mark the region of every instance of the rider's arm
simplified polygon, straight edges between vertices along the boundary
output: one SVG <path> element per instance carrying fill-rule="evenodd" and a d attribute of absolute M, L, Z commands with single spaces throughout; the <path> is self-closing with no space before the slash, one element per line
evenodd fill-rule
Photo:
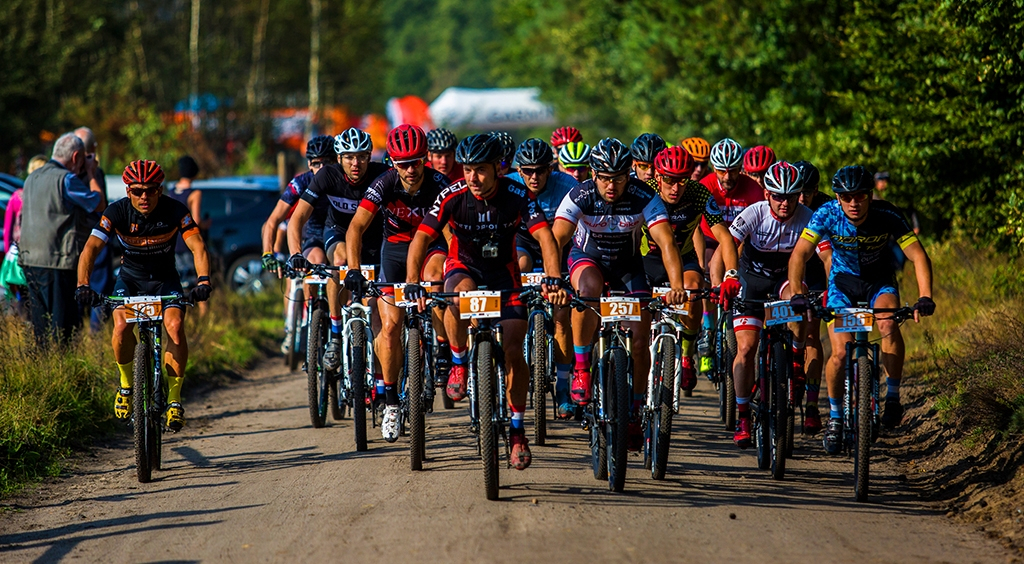
<path fill-rule="evenodd" d="M 346 232 L 346 245 L 348 268 L 358 270 L 360 267 L 360 261 L 362 241 L 363 234 L 371 223 L 374 217 L 374 213 L 361 205 L 357 210 L 352 219 Z"/>
<path fill-rule="evenodd" d="M 420 274 L 427 252 L 428 247 L 433 241 L 436 238 L 426 231 L 422 230 L 418 230 L 414 236 L 413 240 L 409 247 L 407 261 L 407 283 L 414 283 L 418 284 L 420 281 Z"/>
<path fill-rule="evenodd" d="M 918 241 L 915 241 L 903 249 L 908 259 L 912 261 L 914 266 L 918 287 L 919 297 L 932 297 L 932 269 L 930 259 L 922 244 Z"/>
<path fill-rule="evenodd" d="M 210 273 L 209 259 L 206 247 L 198 229 L 193 229 L 182 234 L 185 244 L 193 254 L 195 269 L 197 277 L 209 277 Z"/>
<path fill-rule="evenodd" d="M 738 269 L 738 255 L 737 246 L 734 238 L 727 227 L 723 224 L 719 223 L 711 227 L 712 232 L 719 243 L 719 247 L 726 270 L 734 270 Z"/>
<path fill-rule="evenodd" d="M 788 268 L 788 275 L 790 288 L 801 288 L 803 281 L 807 262 L 815 252 L 815 243 L 803 235 L 798 241 L 790 257 Z"/>
<path fill-rule="evenodd" d="M 561 278 L 561 271 L 560 264 L 561 256 L 560 247 L 558 246 L 550 228 L 545 225 L 542 225 L 530 233 L 534 239 L 540 243 L 543 267 L 546 276 L 554 278 Z"/>
<path fill-rule="evenodd" d="M 97 256 L 105 245 L 105 241 L 96 235 L 91 235 L 87 241 L 78 262 L 78 286 L 89 285 L 92 270 Z"/>
<path fill-rule="evenodd" d="M 288 238 L 289 254 L 293 255 L 300 253 L 303 239 L 303 230 L 307 221 L 312 214 L 313 210 L 313 206 L 306 201 L 300 199 L 297 203 L 294 211 L 288 225 Z"/>
<path fill-rule="evenodd" d="M 676 290 L 680 290 L 684 288 L 682 264 L 674 238 L 670 222 L 666 221 L 661 221 L 648 227 L 650 236 L 655 242 L 661 252 L 662 260 L 668 275 L 670 287 Z"/>
<path fill-rule="evenodd" d="M 559 249 L 564 248 L 569 242 L 576 229 L 576 222 L 560 216 L 556 217 L 551 227 L 551 231 L 556 244 Z"/>
<path fill-rule="evenodd" d="M 705 263 L 706 245 L 706 240 L 699 226 L 694 231 L 692 236 L 694 251 L 698 259 L 698 263 L 701 269 L 705 270 L 707 266 Z"/>
<path fill-rule="evenodd" d="M 279 224 L 285 219 L 290 208 L 290 205 L 283 201 L 279 200 L 267 220 L 262 227 L 261 231 L 262 249 L 263 254 L 274 252 L 274 245 Z"/>

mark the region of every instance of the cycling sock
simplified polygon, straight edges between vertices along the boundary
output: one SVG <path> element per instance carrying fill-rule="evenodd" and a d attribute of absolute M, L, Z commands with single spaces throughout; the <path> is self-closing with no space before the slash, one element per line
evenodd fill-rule
<path fill-rule="evenodd" d="M 833 419 L 840 419 L 842 416 L 842 404 L 841 400 L 835 399 L 829 397 L 830 411 L 830 417 Z"/>
<path fill-rule="evenodd" d="M 397 384 L 384 384 L 385 404 L 389 406 L 395 406 L 399 405 L 399 397 L 398 393 Z"/>
<path fill-rule="evenodd" d="M 736 399 L 738 416 L 744 418 L 749 418 L 750 408 L 749 402 L 751 398 L 747 397 L 741 397 L 737 396 Z"/>
<path fill-rule="evenodd" d="M 591 346 L 574 346 L 575 366 L 578 369 L 588 369 L 590 366 L 590 360 Z"/>
<path fill-rule="evenodd" d="M 384 380 L 382 375 L 378 374 L 375 377 L 375 383 L 376 395 L 379 396 L 385 394 L 386 389 Z"/>
<path fill-rule="evenodd" d="M 179 376 L 175 377 L 171 377 L 165 376 L 168 391 L 167 396 L 167 403 L 181 402 L 181 389 L 184 378 Z M 170 367 L 165 365 L 165 374 L 170 374 Z"/>
<path fill-rule="evenodd" d="M 900 398 L 899 388 L 900 386 L 900 382 L 888 377 L 886 378 L 887 388 L 886 399 L 894 399 L 898 401 Z"/>
<path fill-rule="evenodd" d="M 450 348 L 452 355 L 452 360 L 454 364 L 459 365 L 463 364 L 469 348 L 459 348 L 452 345 Z"/>
<path fill-rule="evenodd" d="M 702 317 L 702 327 L 704 330 L 711 331 L 712 329 L 712 323 L 711 319 L 710 312 L 704 310 Z"/>
<path fill-rule="evenodd" d="M 342 330 L 343 321 L 341 317 L 330 316 L 331 328 L 331 332 L 333 336 L 337 336 L 341 334 Z"/>
<path fill-rule="evenodd" d="M 567 387 L 567 383 L 569 378 L 569 373 L 571 369 L 571 364 L 556 364 L 556 384 L 561 384 Z"/>
<path fill-rule="evenodd" d="M 805 347 L 805 341 L 798 341 L 794 340 L 792 343 L 792 348 L 794 353 L 799 353 L 803 351 Z"/>
<path fill-rule="evenodd" d="M 698 335 L 699 331 L 691 331 L 685 328 L 682 332 L 682 338 L 681 347 L 683 356 L 687 357 L 692 355 L 694 341 Z"/>
<path fill-rule="evenodd" d="M 133 377 L 132 373 L 133 369 L 133 362 L 129 362 L 124 364 L 119 363 L 115 363 L 117 367 L 120 379 L 120 387 L 130 389 L 133 385 Z"/>
<path fill-rule="evenodd" d="M 510 426 L 512 431 L 524 432 L 524 417 L 525 406 L 511 406 L 511 421 Z"/>
<path fill-rule="evenodd" d="M 805 405 L 812 405 L 816 407 L 818 403 L 820 386 L 820 382 L 816 382 L 812 383 L 808 378 L 805 388 L 806 392 L 806 398 Z"/>

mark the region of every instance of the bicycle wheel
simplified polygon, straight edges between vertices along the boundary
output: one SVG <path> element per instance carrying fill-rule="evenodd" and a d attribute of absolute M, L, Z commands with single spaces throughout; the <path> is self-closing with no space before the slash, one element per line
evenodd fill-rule
<path fill-rule="evenodd" d="M 157 405 L 155 410 L 148 410 L 152 413 L 147 421 L 151 428 L 151 432 L 148 437 L 150 441 L 150 446 L 149 450 L 150 458 L 150 465 L 152 470 L 162 470 L 162 438 L 163 426 L 162 413 L 160 413 L 160 407 Z M 167 386 L 162 374 L 155 374 L 150 370 L 151 376 L 160 387 L 161 394 L 159 402 L 166 403 L 167 393 Z M 156 399 L 153 403 L 157 403 Z"/>
<path fill-rule="evenodd" d="M 327 314 L 321 307 L 317 306 L 312 311 L 308 326 L 307 355 L 307 395 L 310 418 L 313 428 L 323 428 L 325 423 L 327 397 L 321 401 L 321 382 L 327 380 L 321 362 L 322 350 L 325 345 L 324 337 L 327 326 Z"/>
<path fill-rule="evenodd" d="M 328 402 L 332 419 L 336 421 L 345 419 L 345 407 L 339 399 L 338 389 L 339 383 L 339 379 L 336 377 L 330 377 L 328 384 Z"/>
<path fill-rule="evenodd" d="M 421 332 L 418 326 L 408 329 L 406 344 L 407 392 L 409 411 L 410 461 L 411 470 L 416 471 L 422 470 L 425 447 L 425 437 L 424 378 Z"/>
<path fill-rule="evenodd" d="M 773 390 L 768 372 L 771 368 L 766 361 L 771 359 L 761 358 L 758 365 L 758 388 L 752 401 L 751 411 L 752 419 L 752 433 L 756 448 L 758 468 L 762 470 L 767 470 L 771 468 L 771 453 L 772 449 L 771 438 L 770 406 Z"/>
<path fill-rule="evenodd" d="M 616 492 L 623 492 L 627 465 L 627 436 L 628 430 L 631 393 L 628 377 L 628 360 L 625 348 L 617 347 L 611 351 L 610 366 L 611 364 L 608 400 L 609 412 L 612 417 L 612 421 L 606 428 L 607 439 L 608 479 L 609 489 Z"/>
<path fill-rule="evenodd" d="M 663 338 L 660 362 L 660 390 L 656 404 L 659 410 L 652 420 L 653 427 L 651 437 L 653 442 L 651 471 L 653 479 L 662 480 L 665 476 L 670 445 L 674 397 L 673 392 L 676 367 L 676 350 L 675 340 L 670 338 Z"/>
<path fill-rule="evenodd" d="M 534 443 L 539 446 L 544 446 L 546 438 L 546 405 L 548 382 L 548 369 L 549 361 L 547 357 L 548 347 L 545 319 L 543 315 L 535 312 L 532 316 L 530 329 L 531 353 L 530 362 L 533 392 L 534 430 Z"/>
<path fill-rule="evenodd" d="M 735 386 L 733 376 L 733 365 L 737 352 L 737 346 L 735 334 L 732 328 L 732 314 L 727 312 L 725 316 L 726 319 L 724 329 L 724 360 L 725 364 L 724 368 L 725 406 L 725 426 L 727 431 L 734 431 L 736 422 L 736 397 Z"/>
<path fill-rule="evenodd" d="M 363 321 L 357 319 L 351 324 L 349 350 L 347 352 L 349 360 L 349 376 L 351 388 L 351 404 L 355 433 L 356 451 L 367 451 L 366 406 L 366 340 L 365 327 Z"/>
<path fill-rule="evenodd" d="M 867 354 L 863 354 L 857 358 L 857 371 L 856 382 L 857 394 L 855 412 L 856 416 L 855 483 L 856 500 L 860 502 L 866 501 L 868 495 L 870 453 L 873 412 L 872 407 L 872 384 L 874 380 L 873 367 L 870 359 Z"/>
<path fill-rule="evenodd" d="M 482 339 L 476 345 L 477 377 L 476 388 L 479 423 L 480 452 L 483 465 L 484 484 L 487 500 L 497 500 L 499 487 L 498 476 L 498 435 L 496 425 L 494 421 L 496 391 L 495 390 L 495 372 L 492 357 L 492 343 L 486 339 Z"/>
<path fill-rule="evenodd" d="M 785 473 L 787 444 L 787 422 L 789 418 L 788 402 L 789 394 L 789 374 L 792 364 L 790 358 L 789 345 L 781 339 L 772 344 L 771 370 L 772 400 L 770 404 L 771 410 L 770 416 L 771 442 L 771 467 L 773 479 L 782 480 Z"/>
<path fill-rule="evenodd" d="M 138 341 L 134 352 L 133 375 L 133 434 L 137 472 L 137 478 L 140 483 L 147 483 L 151 481 L 152 473 L 152 459 L 150 451 L 152 447 L 150 436 L 152 434 L 150 394 L 149 338 L 145 331 L 140 329 Z"/>

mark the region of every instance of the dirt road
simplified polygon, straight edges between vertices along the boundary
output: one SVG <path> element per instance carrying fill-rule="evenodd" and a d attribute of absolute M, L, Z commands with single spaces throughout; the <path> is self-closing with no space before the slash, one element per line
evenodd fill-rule
<path fill-rule="evenodd" d="M 369 452 L 357 453 L 348 420 L 319 430 L 309 427 L 303 374 L 288 374 L 269 361 L 237 383 L 188 404 L 189 426 L 181 433 L 164 439 L 164 468 L 150 484 L 137 484 L 129 442 L 97 449 L 74 472 L 10 503 L 0 515 L 0 562 L 38 561 L 321 562 L 671 562 L 1007 562 L 1012 556 L 996 543 L 933 512 L 904 487 L 894 462 L 875 457 L 872 503 L 853 503 L 851 461 L 823 456 L 819 442 L 800 439 L 787 481 L 777 482 L 756 468 L 754 454 L 737 450 L 718 422 L 713 390 L 703 381 L 677 420 L 667 480 L 655 483 L 637 458 L 631 459 L 625 494 L 614 494 L 591 476 L 586 438 L 577 424 L 553 424 L 550 446 L 533 448 L 534 465 L 524 473 L 502 469 L 502 502 L 487 502 L 464 408 L 428 415 L 428 460 L 422 473 L 409 472 L 406 439 L 387 445 L 373 428 Z"/>

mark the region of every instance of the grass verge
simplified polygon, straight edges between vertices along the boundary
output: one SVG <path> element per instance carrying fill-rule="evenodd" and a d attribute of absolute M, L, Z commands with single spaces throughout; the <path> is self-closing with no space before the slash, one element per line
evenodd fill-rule
<path fill-rule="evenodd" d="M 117 378 L 110 346 L 110 324 L 99 333 L 82 332 L 68 347 L 47 346 L 41 348 L 34 346 L 30 327 L 19 318 L 0 314 L 0 416 L 0 496 L 5 496 L 34 480 L 59 473 L 64 460 L 73 448 L 85 445 L 91 438 L 115 428 L 112 407 Z M 190 352 L 185 385 L 186 401 L 189 387 L 225 373 L 241 371 L 257 360 L 277 336 L 281 322 L 281 300 L 271 292 L 244 298 L 227 292 L 217 292 L 211 301 L 208 314 L 201 318 L 193 310 L 187 317 Z"/>

